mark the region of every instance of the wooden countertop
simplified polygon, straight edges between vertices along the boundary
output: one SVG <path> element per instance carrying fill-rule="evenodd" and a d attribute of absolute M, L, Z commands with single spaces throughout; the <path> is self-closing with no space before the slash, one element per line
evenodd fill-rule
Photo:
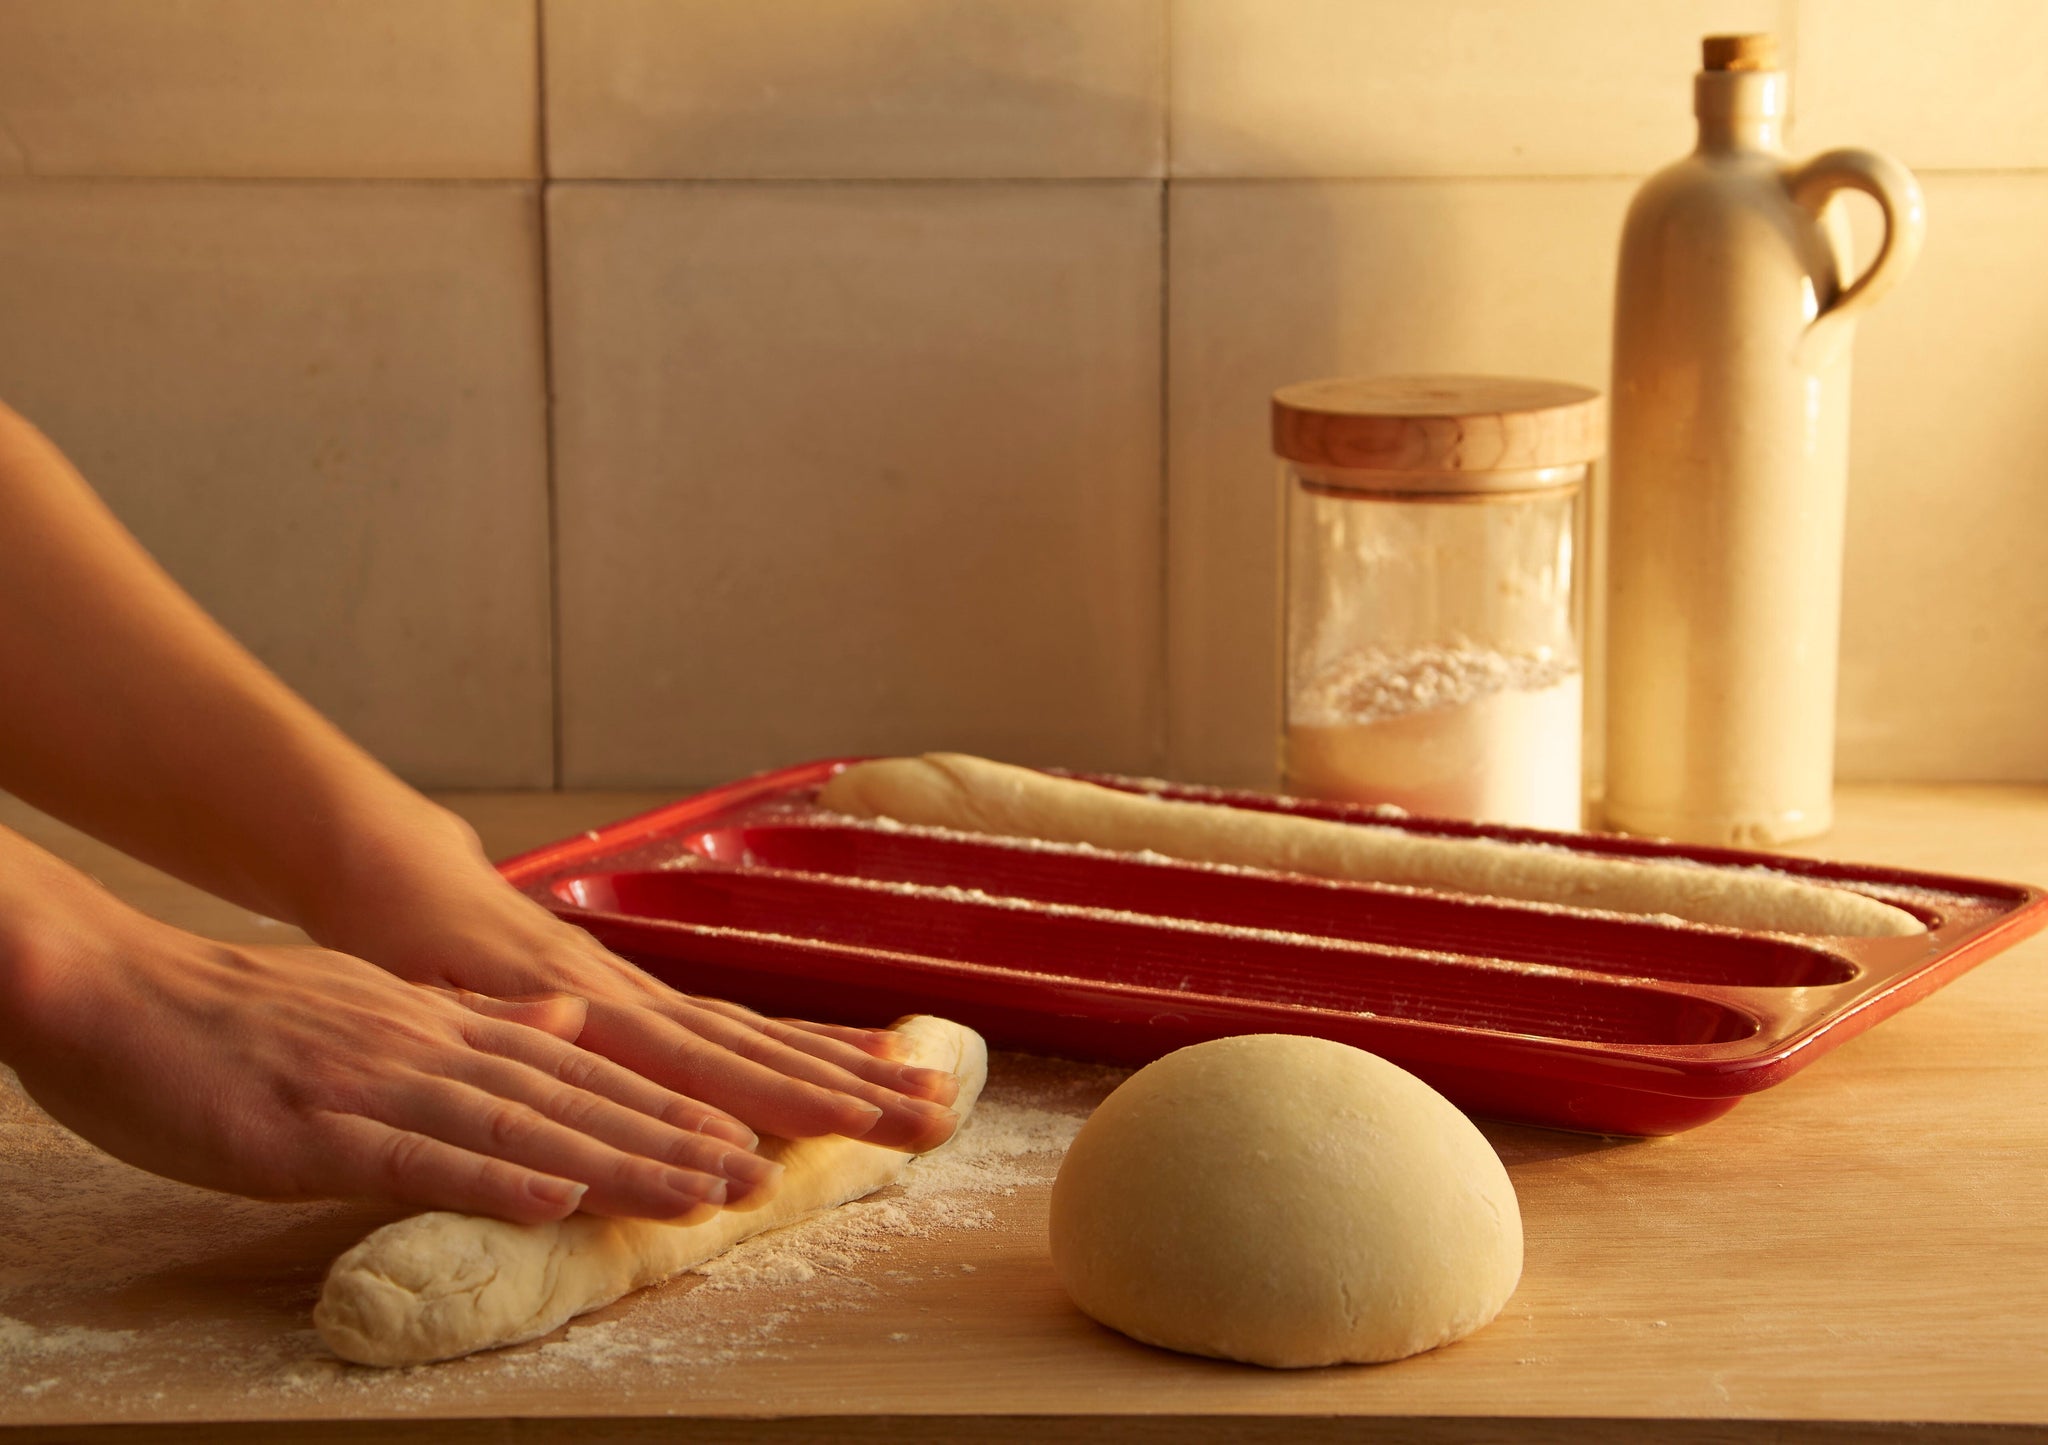
<path fill-rule="evenodd" d="M 2039 1439 L 2048 1424 L 2048 937 L 2037 936 L 1707 1127 L 1666 1140 L 1616 1141 L 1489 1125 L 1522 1200 L 1528 1243 L 1524 1281 L 1500 1320 L 1463 1344 L 1392 1365 L 1277 1373 L 1173 1356 L 1098 1329 L 1070 1308 L 1051 1276 L 1042 1238 L 1054 1141 L 1115 1081 L 1109 1071 L 999 1055 L 986 1130 L 946 1177 L 791 1250 L 761 1252 L 733 1276 L 673 1285 L 612 1305 L 553 1343 L 398 1374 L 340 1366 L 308 1331 L 307 1314 L 327 1262 L 378 1218 L 354 1206 L 265 1206 L 188 1189 L 127 1170 L 63 1133 L 10 1088 L 0 1092 L 0 1170 L 11 1219 L 0 1239 L 0 1426 L 10 1438 L 236 1440 L 289 1431 L 294 1440 L 520 1440 L 562 1437 L 632 1440 L 1635 1440 Z M 1993 877 L 2048 881 L 2048 789 L 1889 787 L 1845 789 L 1826 854 Z M 216 936 L 282 942 L 291 932 L 194 893 L 2 798 L 0 819 L 74 859 L 152 912 Z M 500 856 L 664 800 L 644 794 L 452 796 Z"/>

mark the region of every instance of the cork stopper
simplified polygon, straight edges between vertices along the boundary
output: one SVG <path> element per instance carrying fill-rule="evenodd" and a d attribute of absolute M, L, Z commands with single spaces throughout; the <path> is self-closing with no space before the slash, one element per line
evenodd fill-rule
<path fill-rule="evenodd" d="M 1272 439 L 1277 455 L 1301 465 L 1397 473 L 1477 474 L 1570 467 L 1597 459 L 1604 450 L 1605 414 L 1602 393 L 1589 387 L 1529 378 L 1449 375 L 1328 379 L 1289 385 L 1273 394 Z"/>
<path fill-rule="evenodd" d="M 1708 35 L 1702 41 L 1703 67 L 1706 71 L 1765 71 L 1778 69 L 1777 41 L 1773 35 L 1767 33 Z"/>

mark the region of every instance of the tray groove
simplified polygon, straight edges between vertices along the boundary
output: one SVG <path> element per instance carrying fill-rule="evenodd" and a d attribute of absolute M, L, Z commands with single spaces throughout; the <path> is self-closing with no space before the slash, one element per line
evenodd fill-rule
<path fill-rule="evenodd" d="M 936 837 L 914 831 L 821 822 L 770 823 L 701 834 L 682 840 L 694 854 L 747 867 L 942 888 L 967 888 L 1050 904 L 1099 905 L 1105 897 L 1130 912 L 1480 957 L 1501 957 L 1623 977 L 1735 987 L 1807 987 L 1848 982 L 1858 975 L 1857 963 L 1825 945 L 1698 924 L 1672 924 L 1509 903 L 1454 898 L 1403 888 L 1207 867 L 1199 890 L 1168 859 L 1142 860 L 1054 845 L 1009 846 L 1001 841 Z"/>
<path fill-rule="evenodd" d="M 988 896 L 914 885 L 863 884 L 766 869 L 738 871 L 680 870 L 585 875 L 556 883 L 557 896 L 591 911 L 868 949 L 1099 984 L 1422 1021 L 1543 1038 L 1665 1045 L 1729 1043 L 1755 1034 L 1758 1021 L 1721 1002 L 1651 985 L 1620 982 L 1568 969 L 1381 946 L 1247 928 L 1217 929 L 1178 919 Z M 1492 971 L 1482 995 L 1472 989 L 1472 970 Z"/>

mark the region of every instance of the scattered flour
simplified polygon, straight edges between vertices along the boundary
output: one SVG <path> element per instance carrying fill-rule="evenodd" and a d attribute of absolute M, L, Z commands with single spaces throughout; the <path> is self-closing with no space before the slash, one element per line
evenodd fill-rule
<path fill-rule="evenodd" d="M 745 1242 L 697 1268 L 697 1277 L 630 1296 L 593 1324 L 572 1324 L 561 1339 L 476 1358 L 503 1377 L 540 1380 L 567 1371 L 613 1371 L 621 1366 L 700 1370 L 790 1356 L 805 1316 L 870 1308 L 887 1293 L 930 1278 L 974 1272 L 974 1266 L 955 1260 L 910 1271 L 891 1267 L 890 1254 L 905 1241 L 990 1229 L 1001 1222 L 997 1205 L 1022 1187 L 1047 1181 L 1090 1109 L 1123 1077 L 1123 1070 L 997 1054 L 988 1089 L 965 1127 L 947 1147 L 912 1164 L 900 1185 Z"/>
<path fill-rule="evenodd" d="M 1044 1172 L 1028 1166 L 1033 1157 L 1062 1155 L 1082 1120 L 1072 1115 L 998 1099 L 985 1101 L 949 1147 L 913 1163 L 899 1186 L 787 1228 L 761 1235 L 698 1267 L 709 1291 L 810 1284 L 825 1275 L 844 1278 L 856 1288 L 874 1288 L 858 1274 L 863 1264 L 898 1240 L 993 1227 L 997 1219 L 987 1200 L 1009 1195 Z"/>
<path fill-rule="evenodd" d="M 951 1239 L 1003 1226 L 1008 1198 L 1047 1181 L 1084 1117 L 1123 1075 L 1121 1070 L 998 1053 L 982 1103 L 953 1143 L 913 1165 L 900 1186 L 747 1242 L 690 1277 L 630 1296 L 543 1342 L 438 1365 L 387 1371 L 350 1366 L 331 1356 L 307 1324 L 325 1263 L 368 1227 L 344 1206 L 267 1206 L 177 1185 L 123 1167 L 50 1121 L 0 1069 L 0 1181 L 32 1201 L 38 1227 L 0 1242 L 0 1400 L 0 1417 L 16 1421 L 218 1419 L 271 1413 L 489 1412 L 507 1390 L 587 1389 L 594 1374 L 622 1397 L 659 1401 L 685 1379 L 693 1391 L 745 1390 L 745 1364 L 789 1358 L 817 1344 L 804 1336 L 807 1316 L 869 1310 L 936 1282 L 975 1273 Z"/>
<path fill-rule="evenodd" d="M 39 1327 L 9 1316 L 0 1315 L 0 1368 L 10 1380 L 25 1368 L 36 1377 L 23 1379 L 14 1388 L 24 1397 L 35 1399 L 64 1384 L 80 1365 L 92 1366 L 95 1357 L 117 1356 L 129 1350 L 137 1339 L 134 1330 L 107 1330 L 75 1325 Z M 40 1373 L 55 1367 L 66 1371 L 52 1376 Z M 95 1379 L 105 1373 L 99 1369 L 90 1371 Z"/>
<path fill-rule="evenodd" d="M 6 1315 L 0 1315 L 0 1359 L 11 1363 L 21 1360 L 47 1360 L 54 1357 L 82 1355 L 105 1355 L 127 1349 L 136 1340 L 133 1330 L 104 1330 L 81 1326 L 37 1327 Z"/>

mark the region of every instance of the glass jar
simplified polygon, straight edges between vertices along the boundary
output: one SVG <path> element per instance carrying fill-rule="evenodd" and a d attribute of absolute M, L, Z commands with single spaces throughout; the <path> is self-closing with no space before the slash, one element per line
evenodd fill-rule
<path fill-rule="evenodd" d="M 1273 437 L 1287 477 L 1283 772 L 1285 790 L 1298 796 L 1397 806 L 1412 813 L 1561 829 L 1579 828 L 1582 818 L 1581 503 L 1605 430 L 1600 392 L 1564 383 L 1487 376 L 1331 379 L 1284 387 L 1273 398 Z"/>

